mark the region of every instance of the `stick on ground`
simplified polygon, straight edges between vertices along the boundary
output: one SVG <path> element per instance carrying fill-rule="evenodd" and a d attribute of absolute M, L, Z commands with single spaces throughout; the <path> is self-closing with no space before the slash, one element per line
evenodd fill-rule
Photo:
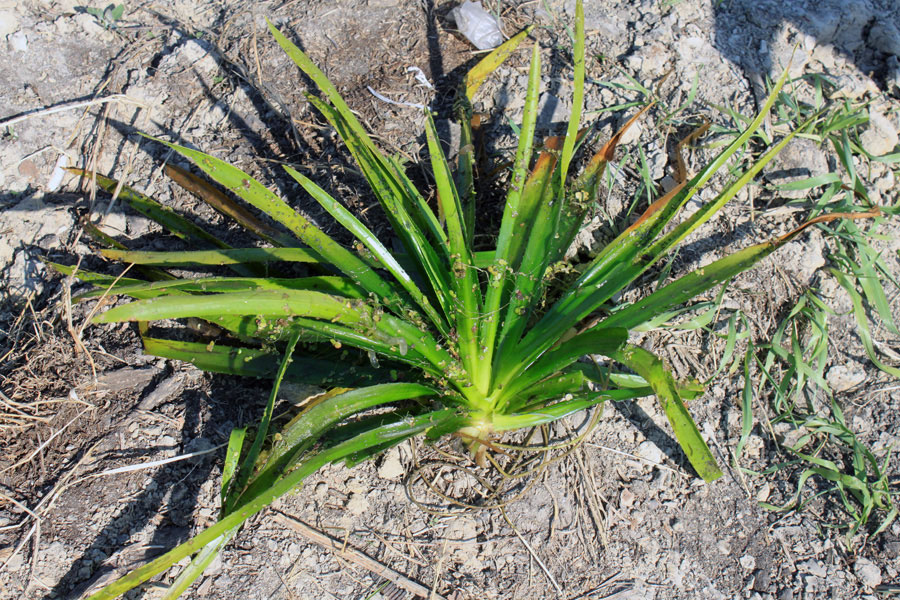
<path fill-rule="evenodd" d="M 343 559 L 348 561 L 390 581 L 395 585 L 419 597 L 446 600 L 431 590 L 374 560 L 360 551 L 311 527 L 299 520 L 283 513 L 276 513 L 275 519 L 310 540 L 321 546 L 330 550 Z"/>

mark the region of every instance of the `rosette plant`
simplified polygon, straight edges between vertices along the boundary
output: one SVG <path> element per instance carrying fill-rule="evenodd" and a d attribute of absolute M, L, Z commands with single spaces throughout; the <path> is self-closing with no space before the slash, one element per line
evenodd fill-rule
<path fill-rule="evenodd" d="M 758 116 L 698 173 L 659 199 L 583 268 L 572 284 L 547 295 L 555 265 L 562 260 L 596 200 L 601 177 L 627 125 L 591 156 L 580 144 L 585 77 L 585 41 L 581 0 L 576 9 L 573 107 L 565 135 L 535 143 L 541 62 L 538 44 L 533 46 L 522 125 L 508 183 L 499 231 L 488 232 L 496 242 L 494 250 L 477 252 L 473 244 L 478 202 L 471 102 L 481 83 L 530 33 L 526 29 L 483 59 L 467 75 L 454 107 L 461 126 L 461 144 L 455 170 L 447 163 L 430 112 L 424 114 L 437 208 L 406 174 L 400 159 L 380 151 L 323 72 L 270 23 L 271 33 L 299 68 L 317 85 L 322 95 L 307 94 L 308 100 L 340 135 L 385 213 L 399 244 L 379 239 L 344 205 L 297 169 L 284 167 L 307 194 L 293 205 L 315 200 L 354 237 L 353 248 L 342 246 L 277 194 L 241 170 L 205 153 L 160 140 L 245 204 L 195 174 L 169 167 L 169 175 L 270 245 L 235 249 L 128 186 L 121 187 L 121 199 L 181 238 L 214 247 L 197 251 L 141 252 L 115 247 L 102 251 L 107 257 L 136 265 L 144 280 L 79 271 L 76 276 L 96 286 L 82 298 L 112 293 L 137 299 L 98 314 L 96 323 L 139 321 L 146 353 L 186 361 L 209 371 L 274 378 L 266 410 L 252 435 L 244 427 L 233 431 L 224 461 L 219 522 L 90 597 L 114 598 L 192 555 L 192 562 L 173 582 L 166 597 L 176 598 L 197 578 L 246 521 L 326 464 L 344 461 L 352 466 L 418 434 L 433 440 L 452 434 L 462 438 L 479 461 L 503 432 L 545 424 L 609 401 L 656 395 L 690 464 L 705 481 L 722 475 L 683 401 L 698 394 L 698 385 L 678 383 L 659 357 L 629 341 L 629 332 L 727 280 L 766 257 L 800 231 L 747 248 L 679 278 L 637 302 L 614 304 L 613 299 L 714 215 L 786 145 L 793 133 L 768 149 L 701 208 L 677 223 L 678 211 L 743 147 L 764 119 L 787 75 L 782 76 Z M 326 390 L 273 432 L 273 412 L 279 384 L 287 379 L 317 385 Z M 220 334 L 196 343 L 150 337 L 147 322 L 168 319 L 201 319 Z M 164 269 L 171 267 L 195 269 L 227 264 L 234 277 L 178 278 Z M 307 277 L 277 275 L 278 263 L 303 263 Z M 90 173 L 106 191 L 117 189 L 118 181 Z M 603 358 L 592 364 L 578 361 L 585 354 Z M 245 203 L 272 221 L 264 223 Z"/>

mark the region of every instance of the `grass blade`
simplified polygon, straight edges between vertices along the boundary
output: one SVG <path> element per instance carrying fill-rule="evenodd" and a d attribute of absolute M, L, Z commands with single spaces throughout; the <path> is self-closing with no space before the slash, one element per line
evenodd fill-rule
<path fill-rule="evenodd" d="M 342 225 L 356 237 L 395 278 L 412 298 L 420 306 L 431 321 L 445 336 L 449 332 L 445 321 L 436 311 L 417 285 L 375 235 L 344 207 L 322 189 L 300 173 L 285 164 L 285 170 L 318 202 Z"/>
<path fill-rule="evenodd" d="M 219 343 L 208 344 L 144 337 L 143 341 L 145 354 L 191 363 L 200 370 L 233 375 L 252 377 L 273 378 L 279 367 L 278 354 L 268 351 L 232 346 Z M 360 385 L 382 381 L 391 377 L 388 372 L 364 366 L 353 366 L 329 360 L 306 357 L 296 357 L 286 371 L 285 378 L 290 381 L 312 385 L 332 385 L 338 380 L 348 385 Z"/>
<path fill-rule="evenodd" d="M 651 353 L 639 347 L 628 345 L 624 350 L 613 352 L 611 357 L 637 372 L 650 383 L 675 433 L 676 438 L 696 472 L 706 481 L 712 481 L 721 477 L 722 473 L 678 393 L 673 377 L 665 368 L 661 360 Z"/>
<path fill-rule="evenodd" d="M 288 246 L 293 244 L 292 239 L 260 220 L 242 206 L 238 204 L 208 182 L 186 170 L 168 163 L 165 167 L 165 174 L 183 188 L 212 207 L 220 213 L 228 217 L 258 237 L 276 246 Z"/>
<path fill-rule="evenodd" d="M 249 518 L 271 504 L 275 500 L 294 489 L 309 475 L 322 467 L 373 445 L 380 444 L 396 439 L 410 437 L 458 418 L 454 410 L 441 410 L 403 420 L 376 428 L 319 453 L 232 513 L 191 539 L 107 586 L 93 595 L 87 600 L 111 600 L 166 570 L 182 559 L 193 554 L 228 531 L 243 524 Z"/>

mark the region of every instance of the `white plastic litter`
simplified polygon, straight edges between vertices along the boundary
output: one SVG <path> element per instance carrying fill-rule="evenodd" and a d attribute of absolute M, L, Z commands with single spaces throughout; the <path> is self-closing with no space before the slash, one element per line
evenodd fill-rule
<path fill-rule="evenodd" d="M 413 72 L 415 75 L 415 79 L 427 88 L 430 89 L 434 89 L 434 87 L 428 79 L 424 72 L 419 67 L 415 66 L 407 66 L 407 72 Z"/>
<path fill-rule="evenodd" d="M 424 109 L 424 105 L 417 103 L 413 103 L 402 101 L 396 101 L 389 98 L 378 92 L 371 87 L 367 86 L 368 91 L 376 98 L 382 101 L 393 105 L 410 107 L 418 109 Z"/>
<path fill-rule="evenodd" d="M 480 2 L 467 1 L 450 11 L 450 15 L 456 23 L 458 30 L 474 45 L 480 50 L 486 50 L 494 48 L 503 43 L 504 39 L 500 29 L 500 24 L 496 18 L 482 8 Z"/>
<path fill-rule="evenodd" d="M 60 188 L 65 173 L 65 169 L 69 163 L 69 157 L 65 154 L 60 154 L 47 184 L 47 191 L 54 192 Z"/>

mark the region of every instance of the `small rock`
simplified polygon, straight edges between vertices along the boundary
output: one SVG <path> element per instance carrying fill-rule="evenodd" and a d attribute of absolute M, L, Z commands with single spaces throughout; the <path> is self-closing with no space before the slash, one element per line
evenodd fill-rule
<path fill-rule="evenodd" d="M 665 169 L 667 162 L 667 157 L 665 153 L 662 149 L 657 148 L 657 149 L 650 152 L 647 157 L 648 168 L 652 181 L 658 181 L 665 176 Z"/>
<path fill-rule="evenodd" d="M 782 261 L 781 266 L 797 278 L 802 285 L 808 285 L 812 279 L 816 271 L 825 265 L 825 244 L 821 233 L 817 230 L 811 230 L 805 239 L 792 241 L 787 244 L 780 256 Z"/>
<path fill-rule="evenodd" d="M 879 567 L 869 560 L 864 558 L 858 558 L 854 566 L 854 571 L 864 585 L 870 588 L 874 588 L 882 583 L 882 575 Z"/>
<path fill-rule="evenodd" d="M 800 572 L 807 573 L 824 579 L 827 575 L 827 571 L 825 567 L 821 562 L 811 559 L 797 564 L 797 567 Z"/>
<path fill-rule="evenodd" d="M 14 11 L 8 10 L 2 10 L 0 13 L 0 36 L 4 37 L 17 31 L 19 22 L 18 17 Z"/>
<path fill-rule="evenodd" d="M 567 122 L 571 112 L 564 102 L 549 92 L 544 92 L 540 97 L 538 104 L 538 111 L 537 122 L 540 127 L 546 127 L 555 123 Z"/>
<path fill-rule="evenodd" d="M 678 185 L 675 179 L 671 175 L 667 175 L 663 177 L 660 183 L 665 193 L 668 193 Z"/>
<path fill-rule="evenodd" d="M 743 556 L 739 560 L 741 567 L 750 572 L 756 568 L 756 560 L 754 556 L 748 554 Z"/>
<path fill-rule="evenodd" d="M 772 585 L 771 574 L 770 570 L 766 568 L 761 568 L 756 573 L 754 577 L 753 588 L 756 592 L 765 593 L 769 591 Z"/>
<path fill-rule="evenodd" d="M 192 66 L 201 71 L 214 71 L 218 69 L 218 63 L 211 45 L 204 40 L 193 38 L 185 41 L 179 50 L 179 54 Z"/>
<path fill-rule="evenodd" d="M 28 47 L 28 42 L 26 34 L 22 31 L 18 31 L 6 37 L 11 51 L 18 52 L 26 52 Z"/>
<path fill-rule="evenodd" d="M 74 16 L 75 23 L 89 36 L 102 38 L 106 37 L 107 32 L 94 16 L 86 13 L 80 13 Z"/>
<path fill-rule="evenodd" d="M 11 573 L 18 571 L 24 563 L 24 558 L 22 552 L 18 552 L 10 558 L 6 559 L 6 570 Z"/>
<path fill-rule="evenodd" d="M 619 503 L 621 508 L 630 508 L 633 504 L 636 498 L 633 492 L 626 488 L 622 490 L 620 497 L 620 501 Z"/>
<path fill-rule="evenodd" d="M 886 85 L 887 91 L 896 97 L 900 97 L 900 59 L 895 56 L 890 56 L 886 62 L 887 71 L 886 80 Z"/>
<path fill-rule="evenodd" d="M 167 435 L 162 435 L 158 440 L 158 445 L 164 447 L 171 448 L 176 446 L 177 442 L 173 436 Z"/>
<path fill-rule="evenodd" d="M 867 93 L 875 95 L 879 94 L 878 88 L 870 78 L 850 72 L 845 72 L 833 78 L 836 88 L 831 97 L 834 99 L 846 98 L 852 100 L 857 100 Z"/>
<path fill-rule="evenodd" d="M 780 592 L 778 596 L 778 600 L 794 600 L 794 591 L 790 588 L 786 588 Z"/>
<path fill-rule="evenodd" d="M 776 185 L 782 185 L 822 175 L 829 172 L 828 162 L 825 154 L 822 150 L 814 141 L 803 138 L 794 138 L 773 161 L 773 170 L 766 174 L 766 179 Z M 779 195 L 786 198 L 796 199 L 803 198 L 810 192 L 806 189 L 799 190 L 778 190 Z"/>
<path fill-rule="evenodd" d="M 889 55 L 900 56 L 900 32 L 896 26 L 888 20 L 879 20 L 872 26 L 867 39 L 868 45 L 874 49 Z"/>
<path fill-rule="evenodd" d="M 900 141 L 896 127 L 882 113 L 870 108 L 869 115 L 869 127 L 860 137 L 863 149 L 870 154 L 876 156 L 881 156 L 891 152 Z"/>
<path fill-rule="evenodd" d="M 369 510 L 369 502 L 365 493 L 361 492 L 356 492 L 351 494 L 350 498 L 346 505 L 346 511 L 352 515 L 361 515 Z"/>
<path fill-rule="evenodd" d="M 386 453 L 382 463 L 378 470 L 379 477 L 390 480 L 394 480 L 398 479 L 404 475 L 406 470 L 402 464 L 399 447 L 394 447 Z"/>
<path fill-rule="evenodd" d="M 461 135 L 461 126 L 455 121 L 448 119 L 435 120 L 435 124 L 439 138 L 449 161 L 456 157 L 459 151 Z"/>
<path fill-rule="evenodd" d="M 642 73 L 652 75 L 658 75 L 662 73 L 667 65 L 669 57 L 665 46 L 657 42 L 654 42 L 643 47 L 637 55 L 641 60 Z"/>
<path fill-rule="evenodd" d="M 897 182 L 895 177 L 892 172 L 888 172 L 883 176 L 877 179 L 873 182 L 876 189 L 880 192 L 885 193 L 893 189 Z"/>
<path fill-rule="evenodd" d="M 623 134 L 619 142 L 620 145 L 627 145 L 637 141 L 640 137 L 642 132 L 642 126 L 640 121 L 635 121 Z M 625 124 L 632 115 L 624 115 L 617 125 L 617 130 L 624 126 Z"/>
<path fill-rule="evenodd" d="M 127 221 L 125 213 L 120 210 L 115 210 L 104 216 L 99 226 L 102 231 L 108 235 L 115 237 L 121 236 L 126 233 Z"/>
<path fill-rule="evenodd" d="M 641 458 L 655 464 L 662 464 L 664 456 L 663 453 L 658 446 L 651 441 L 647 440 L 640 444 L 637 450 L 636 455 Z"/>
<path fill-rule="evenodd" d="M 858 365 L 852 363 L 844 365 L 837 365 L 830 368 L 826 374 L 826 381 L 833 391 L 838 392 L 842 392 L 850 389 L 860 384 L 866 380 L 866 375 L 864 370 Z"/>

